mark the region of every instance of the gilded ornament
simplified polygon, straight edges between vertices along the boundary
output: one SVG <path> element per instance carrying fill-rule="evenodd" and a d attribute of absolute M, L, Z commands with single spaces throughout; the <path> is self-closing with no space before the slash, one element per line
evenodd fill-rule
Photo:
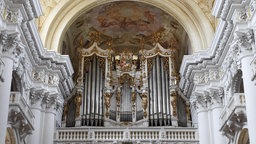
<path fill-rule="evenodd" d="M 110 100 L 112 96 L 112 94 L 110 93 L 105 93 L 104 97 L 106 110 L 105 115 L 107 117 L 109 117 L 109 110 L 110 104 Z"/>
<path fill-rule="evenodd" d="M 173 116 L 176 117 L 177 115 L 177 95 L 175 91 L 172 91 L 171 94 L 171 103 L 173 110 Z"/>
<path fill-rule="evenodd" d="M 190 109 L 190 105 L 188 103 L 186 106 L 186 110 L 187 120 L 190 121 L 191 121 L 191 119 L 190 114 L 191 116 Z"/>
<path fill-rule="evenodd" d="M 81 92 L 78 92 L 75 97 L 76 113 L 76 117 L 79 117 L 80 115 L 80 107 L 82 103 L 82 96 Z"/>
<path fill-rule="evenodd" d="M 148 98 L 147 93 L 143 93 L 142 95 L 141 93 L 142 103 L 142 107 L 144 112 L 143 113 L 144 118 L 148 117 L 147 116 L 147 110 L 148 102 Z"/>

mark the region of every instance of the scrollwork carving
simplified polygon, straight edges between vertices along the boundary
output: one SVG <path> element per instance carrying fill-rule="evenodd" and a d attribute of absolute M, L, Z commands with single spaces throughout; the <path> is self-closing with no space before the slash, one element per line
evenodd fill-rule
<path fill-rule="evenodd" d="M 33 79 L 37 81 L 44 82 L 45 72 L 42 70 L 37 70 L 33 72 Z"/>
<path fill-rule="evenodd" d="M 55 75 L 49 75 L 48 84 L 52 85 L 56 85 L 56 87 L 59 83 L 59 78 Z"/>
<path fill-rule="evenodd" d="M 18 33 L 14 33 L 8 34 L 8 36 L 6 40 L 5 39 L 6 35 L 4 31 L 2 35 L 1 34 L 2 43 L 6 42 L 4 43 L 6 44 L 2 45 L 1 50 L 2 48 L 2 53 L 6 56 L 8 56 L 14 59 L 15 61 L 15 62 L 19 60 L 20 57 L 23 52 L 23 50 L 21 46 L 20 47 L 21 40 L 20 42 L 20 37 Z"/>
<path fill-rule="evenodd" d="M 41 107 L 42 100 L 44 97 L 44 90 L 42 89 L 36 89 L 32 88 L 30 91 L 30 96 L 31 104 L 39 104 L 37 105 Z"/>
<path fill-rule="evenodd" d="M 238 31 L 235 32 L 235 36 L 234 41 L 236 44 L 235 46 L 238 46 L 239 52 L 248 51 L 253 50 L 254 45 L 253 45 L 255 41 L 254 38 L 254 33 L 252 29 L 250 29 L 246 32 L 242 32 Z"/>

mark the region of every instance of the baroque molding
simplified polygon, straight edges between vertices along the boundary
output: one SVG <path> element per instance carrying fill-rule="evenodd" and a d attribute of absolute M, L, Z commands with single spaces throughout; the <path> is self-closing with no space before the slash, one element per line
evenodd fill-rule
<path fill-rule="evenodd" d="M 217 81 L 221 79 L 222 79 L 223 75 L 223 70 L 221 69 L 210 69 L 204 72 L 196 73 L 195 74 L 194 78 L 193 80 L 194 84 L 206 84 L 211 82 L 212 81 Z"/>
<path fill-rule="evenodd" d="M 246 8 L 251 5 L 253 12 L 254 10 L 255 2 L 241 1 L 232 3 L 232 0 L 225 0 L 223 7 L 221 14 L 222 22 L 221 20 L 218 28 L 219 33 L 216 34 L 212 47 L 207 51 L 200 54 L 185 57 L 182 63 L 180 72 L 182 75 L 180 83 L 180 87 L 183 91 L 184 95 L 189 96 L 191 95 L 193 88 L 198 82 L 203 84 L 207 82 L 208 78 L 208 73 L 201 74 L 197 74 L 199 69 L 208 72 L 209 67 L 215 67 L 217 70 L 220 65 L 223 70 L 224 75 L 230 75 L 227 81 L 232 81 L 230 80 L 241 66 L 241 64 L 238 59 L 245 53 L 242 52 L 248 51 L 246 52 L 253 50 L 254 53 L 254 34 L 253 30 L 246 30 L 246 32 L 243 31 L 235 32 L 235 38 L 231 43 L 231 47 L 226 45 L 230 42 L 230 37 L 234 36 L 232 31 L 234 27 L 234 22 L 236 26 L 236 21 L 230 21 L 229 20 L 225 21 L 227 19 L 231 19 L 231 15 L 235 15 L 234 7 L 233 3 L 237 5 L 236 7 L 248 9 Z"/>
<path fill-rule="evenodd" d="M 35 16 L 33 11 L 33 7 L 31 5 L 30 0 L 26 0 L 22 2 L 25 2 L 23 3 L 26 11 L 27 11 L 27 14 L 29 18 L 29 20 L 33 19 Z"/>
<path fill-rule="evenodd" d="M 195 80 L 196 83 L 206 83 L 205 76 L 206 75 L 208 79 L 208 75 L 209 71 L 215 71 L 215 69 L 219 71 L 218 75 L 216 71 L 215 74 L 217 74 L 215 78 L 222 77 L 223 77 L 223 70 L 217 65 L 220 65 L 223 60 L 223 58 L 227 52 L 227 49 L 225 49 L 226 46 L 231 34 L 233 27 L 233 23 L 229 22 L 222 22 L 221 27 L 222 25 L 222 33 L 217 33 L 216 39 L 213 40 L 216 41 L 216 45 L 212 45 L 212 46 L 209 50 L 198 55 L 196 55 L 186 56 L 183 60 L 180 70 L 181 75 L 180 86 L 179 84 L 180 89 L 183 89 L 183 94 L 188 97 L 191 95 L 194 84 L 194 80 Z M 198 71 L 198 70 L 202 70 L 206 72 L 206 74 L 195 74 L 199 72 Z M 212 80 L 214 79 L 213 73 L 211 73 L 213 77 L 212 76 Z M 194 75 L 197 75 L 196 78 L 194 79 Z"/>
<path fill-rule="evenodd" d="M 50 85 L 59 86 L 63 96 L 65 97 L 69 96 L 74 85 L 71 77 L 73 73 L 73 71 L 70 60 L 69 61 L 68 57 L 62 56 L 54 52 L 49 52 L 44 49 L 42 49 L 36 40 L 36 36 L 34 35 L 33 28 L 29 23 L 25 22 L 21 25 L 21 27 L 25 37 L 25 39 L 30 49 L 27 49 L 27 51 L 28 55 L 32 61 L 34 61 L 35 65 L 34 66 L 37 70 L 33 71 L 32 74 L 32 78 L 37 81 L 46 84 Z M 37 71 L 39 70 L 44 70 L 41 72 Z"/>
<path fill-rule="evenodd" d="M 226 0 L 224 4 L 222 9 L 221 16 L 219 16 L 223 19 L 225 19 L 227 16 L 231 6 L 232 2 L 232 0 Z"/>

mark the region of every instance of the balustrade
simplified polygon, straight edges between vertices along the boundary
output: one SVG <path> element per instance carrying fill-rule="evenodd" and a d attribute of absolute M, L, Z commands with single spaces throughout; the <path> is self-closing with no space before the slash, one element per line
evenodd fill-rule
<path fill-rule="evenodd" d="M 245 95 L 242 93 L 235 93 L 231 98 L 225 107 L 220 117 L 221 121 L 221 132 L 231 139 L 235 136 L 236 132 L 240 130 L 244 123 L 247 122 L 246 112 L 246 108 Z"/>
<path fill-rule="evenodd" d="M 60 128 L 56 130 L 55 139 L 55 143 L 78 142 L 91 142 L 100 141 L 109 142 L 136 141 L 144 142 L 151 141 L 174 142 L 185 142 L 198 143 L 198 138 L 197 129 L 195 128 L 168 128 L 164 127 L 154 128 L 107 128 L 107 131 L 105 127 L 97 128 L 90 128 L 76 127 L 74 128 Z"/>
<path fill-rule="evenodd" d="M 225 124 L 225 123 L 231 115 L 238 113 L 242 112 L 241 111 L 245 112 L 245 95 L 242 93 L 235 93 L 230 99 L 227 104 L 224 108 L 224 109 L 220 117 L 222 121 L 221 120 L 221 125 Z"/>

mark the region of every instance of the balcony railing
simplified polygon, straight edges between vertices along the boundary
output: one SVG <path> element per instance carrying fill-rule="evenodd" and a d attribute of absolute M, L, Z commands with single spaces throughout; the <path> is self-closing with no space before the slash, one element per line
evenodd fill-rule
<path fill-rule="evenodd" d="M 9 107 L 8 122 L 14 127 L 18 130 L 19 136 L 21 140 L 25 138 L 27 135 L 31 134 L 34 129 L 33 126 L 34 120 L 34 116 L 27 103 L 23 96 L 22 96 L 20 92 L 11 92 L 9 102 Z"/>
<path fill-rule="evenodd" d="M 240 129 L 244 123 L 245 122 L 247 122 L 246 111 L 246 106 L 245 97 L 244 93 L 235 93 L 231 98 L 225 107 L 220 117 L 221 121 L 221 131 L 229 138 L 233 137 L 234 136 L 236 131 Z"/>
<path fill-rule="evenodd" d="M 33 123 L 34 117 L 31 110 L 30 109 L 25 99 L 22 97 L 20 92 L 11 92 L 10 96 L 9 105 L 10 109 L 12 109 L 16 111 L 21 112 L 21 113 L 30 125 L 34 124 Z"/>
<path fill-rule="evenodd" d="M 87 142 L 91 143 L 95 142 L 99 143 L 104 142 L 117 142 L 115 143 L 122 142 L 151 142 L 155 141 L 164 142 L 185 142 L 189 143 L 194 144 L 198 143 L 198 136 L 197 129 L 195 128 L 169 128 L 165 127 L 153 128 L 117 128 L 107 128 L 103 127 L 99 128 L 78 127 L 74 127 L 72 128 L 60 128 L 56 130 L 55 137 L 55 143 L 73 143 L 71 142 L 78 143 L 82 143 Z"/>

